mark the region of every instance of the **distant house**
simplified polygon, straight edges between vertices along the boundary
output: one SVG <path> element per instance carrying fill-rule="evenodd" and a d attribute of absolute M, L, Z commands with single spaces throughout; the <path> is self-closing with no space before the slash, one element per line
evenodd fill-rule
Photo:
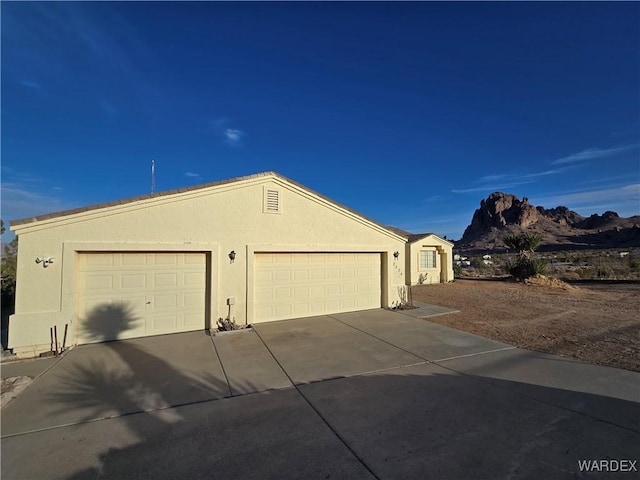
<path fill-rule="evenodd" d="M 468 259 L 468 257 L 462 256 L 459 254 L 455 254 L 454 257 L 454 264 L 458 266 L 461 266 L 466 267 L 471 266 L 471 262 Z"/>
<path fill-rule="evenodd" d="M 627 252 L 619 252 L 619 257 L 622 258 L 629 256 L 630 252 L 626 251 Z"/>

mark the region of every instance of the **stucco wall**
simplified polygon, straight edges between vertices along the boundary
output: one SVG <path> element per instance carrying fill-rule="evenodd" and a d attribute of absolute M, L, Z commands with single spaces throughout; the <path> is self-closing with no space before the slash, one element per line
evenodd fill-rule
<path fill-rule="evenodd" d="M 233 296 L 236 300 L 232 313 L 238 323 L 251 322 L 253 313 L 247 300 L 247 292 L 251 293 L 253 253 L 259 251 L 365 251 L 380 252 L 383 260 L 383 305 L 387 306 L 398 299 L 398 286 L 405 284 L 404 269 L 394 266 L 393 251 L 404 251 L 403 240 L 372 223 L 276 176 L 265 176 L 223 185 L 129 203 L 14 227 L 20 242 L 17 279 L 16 314 L 10 318 L 9 345 L 16 353 L 49 350 L 49 328 L 56 324 L 60 333 L 67 322 L 70 326 L 69 345 L 76 342 L 76 266 L 78 251 L 199 251 L 210 253 L 211 321 L 227 314 L 226 298 Z M 264 187 L 280 190 L 281 213 L 263 213 Z M 53 263 L 46 268 L 35 262 L 35 257 L 54 257 Z M 233 249 L 237 258 L 232 264 L 227 255 Z"/>
<path fill-rule="evenodd" d="M 453 281 L 452 245 L 447 242 L 442 241 L 434 236 L 429 236 L 424 239 L 406 245 L 407 257 L 407 262 L 406 277 L 408 285 L 441 283 Z M 436 268 L 420 269 L 419 254 L 421 250 L 432 251 L 436 251 Z"/>

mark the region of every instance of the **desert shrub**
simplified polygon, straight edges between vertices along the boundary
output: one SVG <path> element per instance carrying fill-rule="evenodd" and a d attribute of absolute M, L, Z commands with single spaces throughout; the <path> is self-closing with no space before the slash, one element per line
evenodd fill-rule
<path fill-rule="evenodd" d="M 18 240 L 16 236 L 9 244 L 4 246 L 4 256 L 1 261 L 1 265 L 0 269 L 1 273 L 1 290 L 3 298 L 13 298 L 15 294 L 16 286 L 17 259 L 18 245 Z"/>
<path fill-rule="evenodd" d="M 491 277 L 495 276 L 495 270 L 493 267 L 489 267 L 489 268 L 482 269 L 480 272 L 481 275 Z"/>
<path fill-rule="evenodd" d="M 514 261 L 507 262 L 506 267 L 507 270 L 510 275 L 519 280 L 523 280 L 536 275 L 542 275 L 546 273 L 548 269 L 548 263 L 546 259 L 536 258 L 520 258 Z"/>
<path fill-rule="evenodd" d="M 571 261 L 573 265 L 578 266 L 579 266 L 585 263 L 585 261 L 584 257 L 580 256 L 575 256 Z"/>
<path fill-rule="evenodd" d="M 472 267 L 478 270 L 480 270 L 485 266 L 481 258 L 477 257 L 473 257 L 470 259 L 471 267 Z"/>
<path fill-rule="evenodd" d="M 533 258 L 532 260 L 531 258 L 532 268 L 534 275 L 543 275 L 547 273 L 549 268 L 548 264 L 548 260 L 541 258 Z"/>
<path fill-rule="evenodd" d="M 472 267 L 467 267 L 463 269 L 463 275 L 466 277 L 477 277 L 478 275 L 478 270 Z"/>
<path fill-rule="evenodd" d="M 462 276 L 463 270 L 462 266 L 457 264 L 454 264 L 453 267 L 454 274 L 454 278 L 459 278 Z"/>
<path fill-rule="evenodd" d="M 488 265 L 484 263 L 483 259 L 479 258 L 471 258 L 471 265 L 478 275 L 494 275 L 495 272 L 494 265 L 490 264 Z"/>
<path fill-rule="evenodd" d="M 630 270 L 627 266 L 619 264 L 614 264 L 611 266 L 612 272 L 614 277 L 623 278 L 627 276 L 630 272 Z"/>
<path fill-rule="evenodd" d="M 640 272 L 640 260 L 634 259 L 630 259 L 629 264 L 629 268 L 631 272 L 635 273 Z"/>
<path fill-rule="evenodd" d="M 240 328 L 236 323 L 234 317 L 233 319 L 220 317 L 217 321 L 218 329 L 218 331 L 222 332 L 223 331 L 228 331 L 237 330 Z"/>
<path fill-rule="evenodd" d="M 410 287 L 404 286 L 398 286 L 398 293 L 399 301 L 392 302 L 391 309 L 394 310 L 405 310 L 415 308 L 413 305 L 412 295 L 412 291 Z"/>
<path fill-rule="evenodd" d="M 521 256 L 525 256 L 530 257 L 542 242 L 542 235 L 535 233 L 524 233 L 520 234 L 514 233 L 503 236 L 503 242 L 507 247 L 519 252 Z"/>
<path fill-rule="evenodd" d="M 518 251 L 518 256 L 517 260 L 511 260 L 507 261 L 505 266 L 510 275 L 519 280 L 523 280 L 538 274 L 542 275 L 546 273 L 548 263 L 546 259 L 534 258 L 534 253 L 537 247 L 541 244 L 542 238 L 539 234 L 532 233 L 514 234 L 505 235 L 502 240 L 507 247 Z"/>
<path fill-rule="evenodd" d="M 612 268 L 608 265 L 604 265 L 597 268 L 597 276 L 600 278 L 609 278 L 614 276 L 614 272 Z"/>
<path fill-rule="evenodd" d="M 575 271 L 579 274 L 579 275 L 581 279 L 589 279 L 593 278 L 595 274 L 595 270 L 593 268 L 587 267 L 585 268 L 581 268 Z"/>
<path fill-rule="evenodd" d="M 504 264 L 500 264 L 502 265 L 494 265 L 494 275 L 501 276 L 509 273 Z"/>

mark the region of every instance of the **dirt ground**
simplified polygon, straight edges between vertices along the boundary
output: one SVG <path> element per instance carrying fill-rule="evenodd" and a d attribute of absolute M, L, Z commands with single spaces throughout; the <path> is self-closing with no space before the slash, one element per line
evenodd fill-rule
<path fill-rule="evenodd" d="M 575 285 L 560 284 L 552 285 L 527 285 L 509 280 L 496 280 L 458 279 L 454 283 L 417 286 L 412 288 L 413 300 L 458 309 L 460 313 L 431 317 L 429 321 L 476 334 L 523 348 L 577 359 L 591 363 L 610 366 L 640 372 L 640 283 L 606 283 L 597 281 Z"/>

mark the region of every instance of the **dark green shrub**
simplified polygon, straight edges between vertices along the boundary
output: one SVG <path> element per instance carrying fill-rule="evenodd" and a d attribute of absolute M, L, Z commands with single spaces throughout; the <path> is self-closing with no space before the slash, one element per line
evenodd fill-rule
<path fill-rule="evenodd" d="M 506 267 L 508 273 L 515 278 L 519 280 L 523 280 L 539 274 L 542 275 L 547 272 L 548 267 L 548 263 L 546 259 L 536 258 L 520 258 L 512 262 L 507 262 Z"/>
<path fill-rule="evenodd" d="M 2 259 L 0 268 L 1 274 L 1 290 L 3 297 L 12 297 L 15 295 L 16 283 L 17 259 L 18 243 L 17 236 L 8 244 L 4 246 L 5 255 Z"/>
<path fill-rule="evenodd" d="M 519 280 L 523 280 L 538 274 L 544 274 L 547 270 L 548 263 L 546 259 L 534 258 L 534 253 L 537 247 L 541 244 L 542 240 L 541 235 L 534 233 L 523 233 L 521 234 L 514 233 L 503 236 L 503 242 L 507 247 L 518 251 L 518 257 L 516 261 L 511 260 L 507 261 L 505 267 L 509 274 Z"/>

